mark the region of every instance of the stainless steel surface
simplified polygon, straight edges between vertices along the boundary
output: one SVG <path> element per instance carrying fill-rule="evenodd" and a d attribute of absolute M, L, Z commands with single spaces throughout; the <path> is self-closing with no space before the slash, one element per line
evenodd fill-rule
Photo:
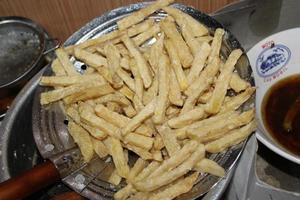
<path fill-rule="evenodd" d="M 247 0 L 243 2 L 247 2 L 249 9 L 237 9 L 227 14 L 222 15 L 218 15 L 212 16 L 230 30 L 236 37 L 240 42 L 243 47 L 248 50 L 255 44 L 264 38 L 270 35 L 280 31 L 300 26 L 300 21 L 298 20 L 299 14 L 300 5 L 300 1 L 294 0 Z M 243 6 L 247 6 L 244 3 Z"/>
<path fill-rule="evenodd" d="M 13 84 L 17 82 L 29 73 L 36 65 L 39 61 L 45 48 L 46 42 L 44 32 L 38 25 L 31 21 L 27 19 L 19 17 L 2 17 L 0 20 L 0 71 L 1 75 L 0 81 L 0 88 L 2 88 Z"/>
<path fill-rule="evenodd" d="M 72 174 L 63 179 L 64 183 L 76 191 L 89 198 L 94 199 L 111 199 L 113 194 L 118 188 L 106 182 L 104 178 L 108 175 L 99 171 L 100 176 L 94 176 L 97 175 L 86 169 L 94 166 L 94 163 L 85 164 L 81 159 L 75 158 L 68 152 L 72 149 L 77 148 L 67 131 L 67 127 L 64 123 L 64 114 L 59 103 L 57 103 L 42 107 L 39 103 L 39 94 L 43 91 L 49 90 L 49 88 L 42 87 L 38 87 L 35 97 L 33 108 L 33 125 L 34 137 L 38 148 L 43 157 L 52 160 L 65 175 Z M 116 21 L 133 11 L 145 6 L 148 3 L 139 3 L 111 11 L 93 20 L 71 36 L 64 45 L 76 44 L 91 38 L 97 37 L 113 30 L 116 28 Z M 189 193 L 183 195 L 178 199 L 194 199 L 204 194 L 220 182 L 219 178 L 202 173 L 200 180 Z M 243 149 L 243 144 L 240 144 L 223 153 L 211 155 L 210 157 L 216 161 L 228 171 L 232 169 Z M 210 17 L 192 8 L 177 3 L 175 6 L 194 17 L 206 25 L 212 33 L 217 28 L 223 26 Z M 241 48 L 240 44 L 230 32 L 226 30 L 221 50 L 222 55 L 226 58 L 233 49 L 237 48 Z M 243 55 L 237 65 L 237 70 L 241 76 L 253 82 L 251 75 L 252 72 L 246 55 Z M 63 155 L 65 162 L 76 163 L 75 169 L 68 165 L 58 165 L 56 161 L 52 156 Z M 223 179 L 222 188 L 225 188 L 230 178 L 230 172 L 227 178 Z M 163 14 L 160 12 L 150 16 L 159 20 Z M 51 69 L 48 67 L 44 73 L 48 75 L 51 74 Z M 80 62 L 75 62 L 75 67 L 80 71 Z M 110 164 L 102 161 L 103 170 Z M 253 99 L 242 108 L 245 109 L 253 102 Z M 77 183 L 74 177 L 79 177 L 82 182 Z M 102 162 L 98 157 L 95 162 Z"/>

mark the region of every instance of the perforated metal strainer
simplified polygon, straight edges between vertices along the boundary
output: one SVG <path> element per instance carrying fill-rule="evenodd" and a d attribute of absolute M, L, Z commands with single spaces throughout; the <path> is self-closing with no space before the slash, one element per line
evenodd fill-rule
<path fill-rule="evenodd" d="M 82 195 L 91 199 L 112 199 L 114 193 L 118 190 L 120 186 L 115 187 L 104 180 L 110 175 L 112 164 L 110 160 L 103 160 L 96 158 L 87 164 L 83 162 L 80 152 L 72 139 L 68 134 L 67 127 L 64 123 L 65 116 L 59 103 L 55 103 L 48 106 L 41 106 L 39 102 L 40 93 L 50 88 L 38 87 L 36 92 L 33 110 L 33 125 L 34 137 L 38 148 L 41 154 L 45 159 L 49 159 L 55 164 L 63 178 L 63 182 Z M 115 29 L 116 27 L 116 21 L 132 12 L 148 5 L 148 3 L 139 3 L 113 10 L 93 20 L 71 36 L 65 43 L 65 46 L 79 43 L 89 39 L 98 37 Z M 202 174 L 199 179 L 198 183 L 187 193 L 177 198 L 179 199 L 194 199 L 201 196 L 217 185 L 220 179 L 206 174 Z M 231 148 L 224 153 L 210 155 L 210 158 L 216 161 L 228 171 L 233 167 L 242 151 L 244 143 Z M 190 7 L 179 4 L 175 4 L 174 6 L 189 14 L 207 26 L 211 32 L 218 28 L 223 26 L 207 15 Z M 223 41 L 221 52 L 225 59 L 233 49 L 240 48 L 242 49 L 239 43 L 233 35 L 228 31 L 226 31 Z M 236 67 L 241 76 L 253 83 L 251 76 L 251 69 L 246 55 L 243 55 L 239 60 Z M 159 12 L 151 16 L 158 20 L 165 14 Z M 49 66 L 44 75 L 49 75 L 52 73 Z M 244 105 L 244 110 L 254 100 L 252 99 Z M 75 62 L 75 67 L 80 70 L 80 62 Z M 130 157 L 130 162 L 135 158 Z M 227 177 L 229 183 L 230 177 Z"/>

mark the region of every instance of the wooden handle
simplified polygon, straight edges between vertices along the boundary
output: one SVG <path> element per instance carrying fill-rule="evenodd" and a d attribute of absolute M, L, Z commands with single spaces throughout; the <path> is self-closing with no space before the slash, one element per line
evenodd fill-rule
<path fill-rule="evenodd" d="M 57 196 L 52 199 L 53 200 L 85 200 L 87 199 L 83 197 L 77 193 L 73 191 L 71 192 L 66 192 Z"/>
<path fill-rule="evenodd" d="M 10 179 L 2 183 L 0 183 L 0 199 L 3 200 L 13 200 L 25 198 L 27 196 L 59 180 L 60 180 L 60 175 L 58 171 L 54 165 L 51 161 L 47 161 L 43 163 L 38 165 L 18 176 Z"/>

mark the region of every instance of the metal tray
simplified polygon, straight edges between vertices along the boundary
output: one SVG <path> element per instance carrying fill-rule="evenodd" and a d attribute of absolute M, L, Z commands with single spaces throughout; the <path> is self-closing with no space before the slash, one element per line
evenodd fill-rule
<path fill-rule="evenodd" d="M 104 169 L 106 168 L 101 166 L 108 164 L 98 159 L 94 160 L 92 164 L 87 165 L 82 162 L 81 156 L 78 151 L 72 140 L 67 134 L 66 127 L 63 123 L 64 117 L 62 113 L 54 111 L 55 109 L 60 110 L 58 104 L 47 110 L 40 108 L 38 98 L 36 98 L 34 104 L 33 123 L 33 127 L 36 134 L 40 134 L 40 139 L 37 143 L 38 147 L 44 158 L 52 159 L 57 165 L 65 167 L 64 173 L 70 171 L 69 167 L 73 167 L 76 163 L 76 169 L 71 169 L 72 173 L 63 180 L 64 182 L 76 191 L 87 197 L 97 199 L 110 199 L 116 189 L 111 185 L 98 179 L 99 169 L 95 170 L 94 165 L 98 166 Z M 231 149 L 224 154 L 212 155 L 228 172 L 227 177 L 221 179 L 203 174 L 201 180 L 193 189 L 190 193 L 181 197 L 185 199 L 193 199 L 199 196 L 198 194 L 209 191 L 209 193 L 203 198 L 208 199 L 218 199 L 226 187 L 231 177 L 234 165 L 242 151 L 243 143 Z M 65 45 L 75 44 L 90 38 L 93 38 L 111 31 L 116 27 L 115 22 L 122 17 L 133 11 L 141 8 L 149 3 L 140 3 L 120 8 L 107 13 L 102 16 L 95 19 L 86 25 L 78 31 L 66 41 Z M 205 24 L 213 30 L 218 27 L 222 27 L 220 24 L 208 16 L 194 9 L 182 5 L 176 4 L 175 6 L 188 13 Z M 4 134 L 2 138 L 5 142 L 9 140 L 10 130 L 6 127 L 12 128 L 12 124 L 17 116 L 14 112 L 22 106 L 22 102 L 15 102 L 7 117 L 4 121 L 0 129 Z M 19 98 L 22 98 L 24 102 L 28 98 L 32 99 L 33 91 L 37 89 L 37 95 L 41 89 L 37 85 L 38 79 L 41 75 L 41 73 L 32 80 L 31 85 L 27 85 L 27 91 L 22 91 Z M 236 48 L 241 48 L 237 40 L 227 31 L 222 51 L 226 56 L 231 49 Z M 247 58 L 244 57 L 239 63 L 240 68 L 238 70 L 242 76 L 250 79 L 251 72 L 247 63 Z M 8 160 L 13 158 L 8 158 L 8 152 L 11 156 L 10 148 L 6 145 L 2 145 L 2 156 L 1 162 L 8 166 Z M 4 179 L 10 177 L 10 172 L 8 168 L 4 168 L 0 175 L 3 174 Z M 51 73 L 48 66 L 45 73 Z M 45 135 L 51 135 L 52 138 L 44 138 Z M 45 131 L 50 131 L 52 134 L 45 134 Z M 100 170 L 100 174 L 107 170 Z M 75 66 L 80 67 L 80 62 Z"/>

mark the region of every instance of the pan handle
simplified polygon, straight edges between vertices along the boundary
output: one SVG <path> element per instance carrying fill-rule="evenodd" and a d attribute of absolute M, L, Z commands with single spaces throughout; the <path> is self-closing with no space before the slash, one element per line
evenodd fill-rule
<path fill-rule="evenodd" d="M 54 44 L 54 46 L 47 50 L 43 52 L 43 55 L 46 55 L 51 52 L 57 49 L 61 45 L 61 41 L 57 38 L 53 38 L 55 39 L 50 39 L 50 42 L 51 40 Z"/>
<path fill-rule="evenodd" d="M 11 200 L 22 199 L 47 186 L 60 180 L 60 175 L 54 164 L 48 160 L 43 163 L 38 165 L 18 176 L 10 179 L 4 182 L 0 183 L 0 200 Z"/>
<path fill-rule="evenodd" d="M 67 192 L 59 195 L 51 199 L 54 200 L 85 200 L 87 199 L 83 197 L 77 193 L 73 191 L 69 192 Z"/>

